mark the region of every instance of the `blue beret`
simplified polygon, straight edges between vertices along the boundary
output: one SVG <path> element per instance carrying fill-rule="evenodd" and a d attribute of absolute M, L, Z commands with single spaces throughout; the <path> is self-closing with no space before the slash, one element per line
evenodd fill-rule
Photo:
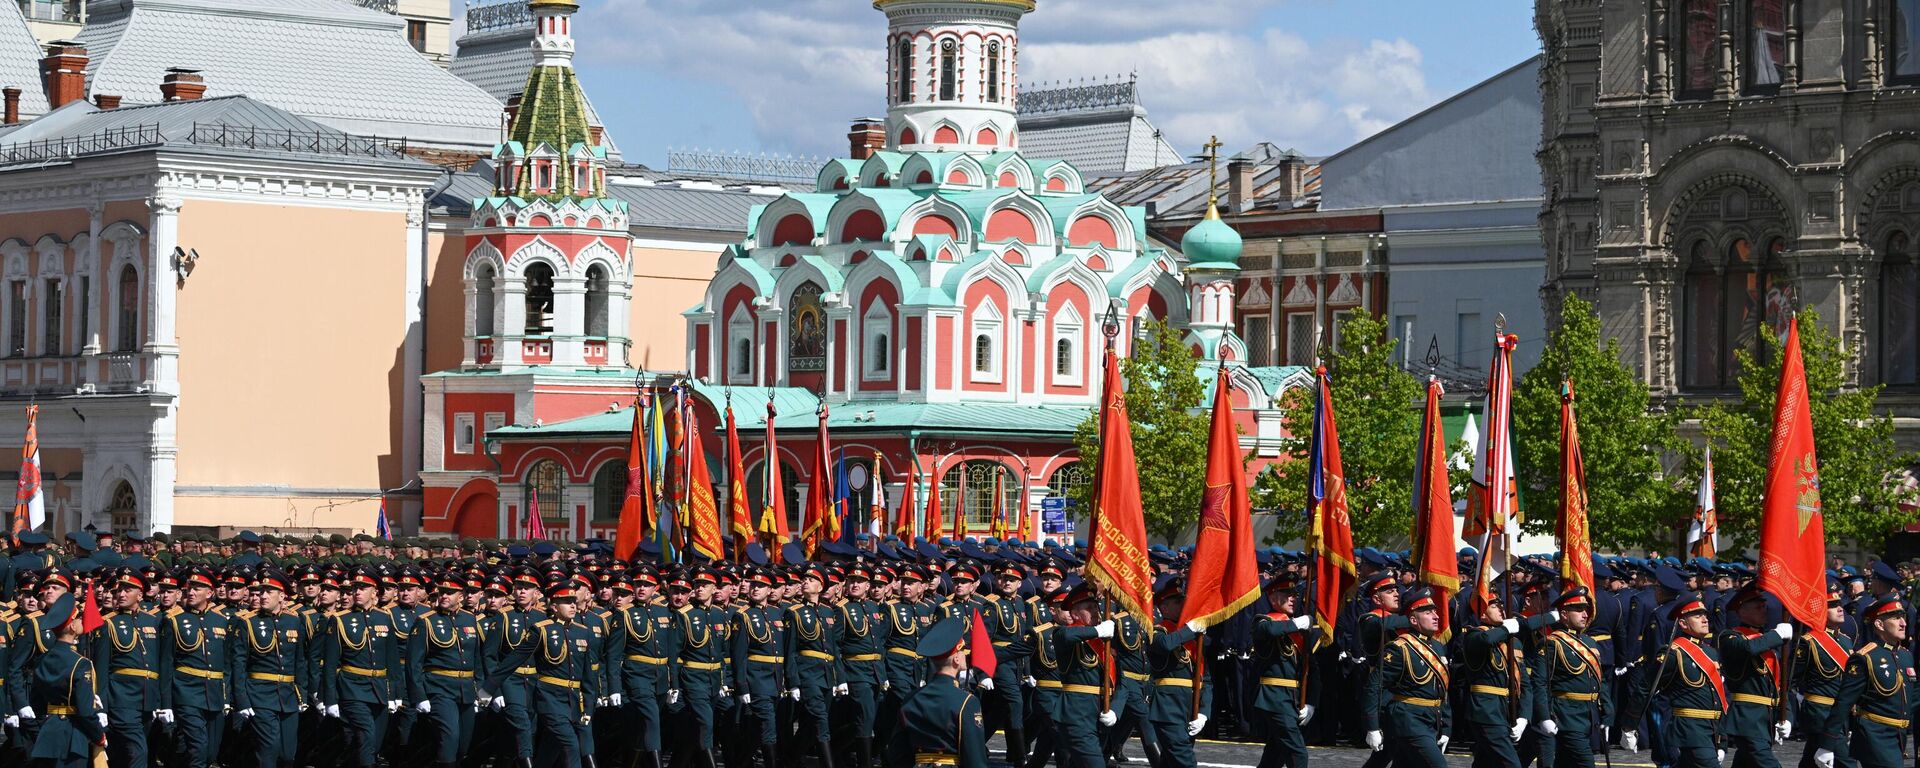
<path fill-rule="evenodd" d="M 1872 578 L 1897 586 L 1902 582 L 1898 574 L 1885 560 L 1875 560 L 1871 566 Z"/>

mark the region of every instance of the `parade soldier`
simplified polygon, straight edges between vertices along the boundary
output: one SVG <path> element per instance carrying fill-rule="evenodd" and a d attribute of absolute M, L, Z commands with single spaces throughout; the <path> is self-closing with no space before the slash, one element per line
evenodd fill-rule
<path fill-rule="evenodd" d="M 1013 765 L 1023 764 L 1028 753 L 1024 729 L 1025 717 L 1023 691 L 1025 661 L 1032 651 L 1028 645 L 1031 625 L 1028 607 L 1018 594 L 1026 573 L 1018 563 L 1007 562 L 1000 566 L 995 583 L 997 593 L 986 597 L 980 614 L 993 647 L 996 663 L 993 676 L 978 681 L 983 694 L 987 736 L 1003 728 L 1006 732 L 1006 760 Z"/>
<path fill-rule="evenodd" d="M 1574 587 L 1563 592 L 1553 604 L 1560 616 L 1560 627 L 1550 633 L 1541 647 L 1542 689 L 1547 698 L 1547 709 L 1540 726 L 1545 733 L 1555 737 L 1554 765 L 1558 768 L 1593 768 L 1596 742 L 1604 745 L 1607 735 L 1603 722 L 1611 703 L 1596 645 L 1585 633 L 1592 615 L 1592 601 L 1585 587 Z"/>
<path fill-rule="evenodd" d="M 731 633 L 731 669 L 734 689 L 746 716 L 744 724 L 748 730 L 739 737 L 749 739 L 769 766 L 774 765 L 774 750 L 777 744 L 777 724 L 774 704 L 785 689 L 782 678 L 785 664 L 785 623 L 782 610 L 767 603 L 772 591 L 770 575 L 757 569 L 746 577 L 748 605 L 735 609 Z"/>
<path fill-rule="evenodd" d="M 1837 585 L 1829 582 L 1827 605 L 1827 625 L 1824 630 L 1806 632 L 1795 645 L 1792 662 L 1794 685 L 1802 699 L 1796 720 L 1812 740 L 1829 719 L 1853 646 L 1853 641 L 1839 631 L 1845 620 L 1844 601 Z M 1798 768 L 1814 768 L 1814 748 L 1803 749 Z"/>
<path fill-rule="evenodd" d="M 928 587 L 926 574 L 918 565 L 907 565 L 900 569 L 896 584 L 900 594 L 885 603 L 888 630 L 885 643 L 885 676 L 882 682 L 883 695 L 877 718 L 876 738 L 883 746 L 890 743 L 891 732 L 898 720 L 897 714 L 905 701 L 926 679 L 925 660 L 921 659 L 916 650 L 925 629 L 932 625 L 936 606 L 924 597 Z"/>
<path fill-rule="evenodd" d="M 1820 768 L 1831 768 L 1850 759 L 1863 768 L 1897 768 L 1903 765 L 1902 737 L 1914 718 L 1914 661 L 1907 647 L 1908 631 L 1906 609 L 1896 594 L 1881 598 L 1861 613 L 1860 620 L 1874 638 L 1850 654 L 1845 675 L 1817 741 L 1814 762 Z"/>
<path fill-rule="evenodd" d="M 1184 581 L 1176 576 L 1168 579 L 1155 593 L 1161 618 L 1159 630 L 1151 640 L 1147 651 L 1153 686 L 1145 719 L 1161 749 L 1162 757 L 1161 768 L 1190 768 L 1196 764 L 1192 740 L 1205 727 L 1212 704 L 1212 692 L 1198 667 L 1198 658 L 1204 651 L 1204 626 L 1196 620 L 1183 625 L 1176 625 L 1184 604 Z"/>
<path fill-rule="evenodd" d="M 1440 627 L 1437 604 L 1431 594 L 1423 591 L 1412 597 L 1407 605 L 1407 617 L 1413 632 L 1401 636 L 1388 645 L 1381 659 L 1381 690 L 1388 700 L 1380 715 L 1393 764 L 1398 768 L 1445 768 L 1444 752 L 1451 735 L 1450 713 L 1446 701 L 1449 684 L 1445 645 L 1437 639 Z"/>
<path fill-rule="evenodd" d="M 835 612 L 820 602 L 829 575 L 824 567 L 816 566 L 808 569 L 802 580 L 802 600 L 786 610 L 787 629 L 786 676 L 789 697 L 798 704 L 799 724 L 796 736 L 804 753 L 810 742 L 819 748 L 823 764 L 831 764 L 829 701 L 832 696 L 846 694 L 846 684 L 840 680 L 839 635 L 841 630 Z"/>
<path fill-rule="evenodd" d="M 1533 688 L 1527 661 L 1516 646 L 1521 632 L 1534 632 L 1558 619 L 1557 614 L 1550 611 L 1521 620 L 1507 617 L 1503 604 L 1496 598 L 1481 598 L 1477 593 L 1469 604 L 1478 606 L 1478 621 L 1462 627 L 1460 646 L 1464 660 L 1465 718 L 1473 734 L 1472 754 L 1474 768 L 1520 768 L 1521 762 L 1515 745 L 1526 732 L 1530 710 L 1528 697 Z"/>
<path fill-rule="evenodd" d="M 1062 685 L 1062 669 L 1055 639 L 1058 629 L 1072 623 L 1066 602 L 1068 590 L 1057 589 L 1045 594 L 1042 599 L 1049 612 L 1042 622 L 1033 627 L 1031 644 L 1034 651 L 1029 669 L 1035 684 L 1034 697 L 1029 712 L 1027 731 L 1038 735 L 1030 755 L 1024 765 L 1014 768 L 1043 768 L 1052 759 L 1061 767 L 1069 764 L 1058 733 Z"/>
<path fill-rule="evenodd" d="M 148 733 L 154 711 L 160 708 L 157 642 L 160 621 L 157 616 L 142 609 L 147 583 L 137 571 L 122 570 L 108 595 L 112 610 L 103 617 L 106 622 L 95 638 L 91 657 L 104 676 L 100 686 L 102 702 L 109 717 L 108 755 L 110 764 L 116 768 L 146 768 L 149 762 Z"/>
<path fill-rule="evenodd" d="M 1159 765 L 1163 754 L 1152 730 L 1144 727 L 1150 678 L 1146 650 L 1149 634 L 1145 621 L 1151 621 L 1151 617 L 1136 617 L 1123 609 L 1110 613 L 1116 629 L 1108 650 L 1117 673 L 1108 708 L 1116 718 L 1116 723 L 1108 728 L 1104 742 L 1105 754 L 1115 761 L 1119 761 L 1126 741 L 1136 732 L 1140 732 L 1142 750 L 1151 765 Z"/>
<path fill-rule="evenodd" d="M 1094 624 L 1093 617 L 1097 600 L 1089 585 L 1082 583 L 1064 601 L 1071 607 L 1071 623 L 1054 631 L 1057 656 L 1062 667 L 1061 697 L 1055 720 L 1067 759 L 1059 768 L 1101 768 L 1105 763 L 1104 752 L 1095 724 L 1111 727 L 1117 722 L 1116 714 L 1110 710 L 1103 711 L 1101 698 L 1104 670 L 1101 656 L 1092 640 L 1113 638 L 1116 623 L 1110 619 Z"/>
<path fill-rule="evenodd" d="M 1720 633 L 1716 639 L 1716 648 L 1722 661 L 1729 697 L 1730 713 L 1725 732 L 1735 750 L 1734 763 L 1742 768 L 1779 768 L 1772 750 L 1774 740 L 1784 741 L 1791 728 L 1791 722 L 1775 716 L 1779 705 L 1781 667 L 1778 649 L 1792 637 L 1792 626 L 1781 622 L 1769 631 L 1761 628 L 1767 617 L 1767 605 L 1758 586 L 1750 585 L 1735 594 L 1728 609 L 1740 621 L 1738 626 Z"/>
<path fill-rule="evenodd" d="M 252 587 L 259 599 L 259 611 L 233 621 L 233 653 L 231 676 L 235 708 L 251 734 L 255 768 L 270 768 L 293 765 L 296 758 L 297 715 L 304 709 L 303 691 L 311 690 L 310 665 L 306 652 L 307 642 L 299 617 L 287 609 L 287 594 L 291 586 L 286 574 L 271 570 L 262 574 Z"/>
<path fill-rule="evenodd" d="M 227 674 L 230 660 L 228 649 L 228 618 L 212 604 L 214 585 L 212 574 L 198 568 L 183 578 L 184 596 L 180 605 L 170 610 L 160 629 L 161 708 L 157 717 L 164 722 L 176 722 L 175 740 L 184 768 L 206 768 L 219 752 L 223 729 L 222 717 L 230 707 Z"/>
<path fill-rule="evenodd" d="M 498 637 L 489 670 L 487 689 L 495 694 L 490 706 L 504 714 L 504 723 L 512 735 L 515 758 L 523 765 L 530 765 L 532 760 L 534 727 L 532 707 L 534 666 L 531 661 L 537 641 L 533 626 L 547 617 L 538 608 L 541 586 L 537 576 L 530 568 L 519 568 L 511 580 L 512 605 L 501 613 Z"/>
<path fill-rule="evenodd" d="M 869 597 L 880 574 L 865 566 L 856 566 L 849 570 L 845 587 L 847 595 L 838 608 L 842 631 L 839 651 L 846 694 L 839 700 L 834 718 L 838 729 L 845 734 L 843 754 L 851 754 L 856 768 L 865 768 L 871 764 L 873 755 L 873 737 L 878 695 L 883 675 L 883 648 L 888 628 L 883 607 Z M 1012 720 L 1008 743 L 1021 742 L 1020 755 L 1024 761 L 1024 739 L 1018 739 L 1020 720 Z M 1016 677 L 1011 687 L 1015 703 L 1019 701 L 1020 688 Z M 1024 622 L 1020 641 L 1024 644 Z M 996 639 L 996 653 L 1002 652 Z"/>
<path fill-rule="evenodd" d="M 1302 677 L 1308 666 L 1311 640 L 1305 631 L 1313 626 L 1311 615 L 1295 615 L 1301 602 L 1292 575 L 1282 573 L 1264 584 L 1269 611 L 1256 619 L 1253 628 L 1253 659 L 1258 688 L 1252 704 L 1253 731 L 1264 735 L 1264 746 L 1258 768 L 1308 768 L 1308 754 L 1302 729 L 1314 716 L 1314 705 L 1302 703 Z"/>
<path fill-rule="evenodd" d="M 1408 618 L 1398 614 L 1400 595 L 1391 574 L 1383 571 L 1361 584 L 1360 591 L 1372 605 L 1371 609 L 1359 615 L 1356 631 L 1363 681 L 1360 705 L 1366 745 L 1374 752 L 1366 761 L 1363 768 L 1382 768 L 1392 759 L 1387 753 L 1380 717 L 1385 705 L 1380 666 L 1387 645 L 1404 633 L 1409 626 Z"/>
<path fill-rule="evenodd" d="M 479 642 L 475 617 L 461 608 L 463 584 L 453 576 L 445 576 L 438 585 L 434 609 L 420 615 L 418 627 L 408 640 L 406 672 L 408 699 L 426 727 L 415 731 L 416 738 L 431 732 L 435 765 L 445 768 L 457 765 L 467 755 L 473 730 L 477 692 L 476 677 L 479 661 Z"/>
<path fill-rule="evenodd" d="M 1718 768 L 1724 751 L 1719 746 L 1719 725 L 1730 703 L 1718 655 L 1706 643 L 1710 633 L 1710 610 L 1700 597 L 1685 593 L 1673 602 L 1671 613 L 1676 625 L 1676 637 L 1659 657 L 1643 686 L 1631 692 L 1620 712 L 1622 723 L 1637 723 L 1655 697 L 1667 697 L 1673 716 L 1665 721 L 1664 743 L 1675 753 L 1675 768 Z M 1630 727 L 1621 734 L 1621 745 L 1630 752 L 1639 751 L 1638 731 Z"/>
<path fill-rule="evenodd" d="M 676 575 L 669 583 L 669 589 L 690 596 L 690 602 L 677 610 L 674 643 L 678 651 L 673 661 L 671 674 L 678 682 L 678 687 L 668 692 L 668 704 L 682 706 L 682 717 L 689 721 L 681 732 L 684 738 L 674 754 L 674 766 L 694 765 L 698 768 L 713 768 L 714 721 L 714 701 L 724 687 L 723 660 L 727 651 L 724 635 L 727 616 L 712 603 L 717 584 L 711 572 L 701 569 L 690 577 Z"/>
<path fill-rule="evenodd" d="M 901 723 L 887 749 L 886 765 L 919 768 L 987 768 L 986 740 L 979 701 L 965 690 L 958 679 L 968 668 L 965 621 L 950 617 L 931 627 L 916 648 L 917 653 L 932 662 L 934 675 L 926 686 L 916 690 L 903 707 L 900 714 Z"/>
<path fill-rule="evenodd" d="M 377 606 L 379 578 L 373 567 L 361 566 L 350 576 L 351 607 L 335 617 L 325 645 L 324 665 L 327 678 L 320 683 L 328 715 L 343 720 L 348 754 L 355 768 L 373 768 L 381 740 L 387 730 L 388 716 L 399 708 L 399 692 L 393 685 L 398 662 L 390 616 Z"/>
<path fill-rule="evenodd" d="M 580 608 L 577 584 L 570 577 L 557 579 L 548 592 L 548 618 L 535 624 L 537 649 L 532 658 L 535 667 L 534 710 L 536 720 L 535 765 L 595 768 L 590 746 L 590 707 L 599 694 L 593 673 L 593 633 L 577 620 Z"/>
<path fill-rule="evenodd" d="M 13 693 L 5 721 L 15 729 L 18 747 L 22 754 L 30 747 L 38 731 L 41 714 L 31 705 L 29 691 L 39 657 L 48 651 L 53 643 L 53 635 L 39 620 L 44 614 L 43 609 L 52 605 L 71 590 L 71 580 L 65 572 L 50 569 L 40 580 L 21 585 L 23 591 L 34 595 L 30 609 L 21 611 L 14 621 L 9 658 L 10 670 L 5 677 L 12 682 Z"/>
<path fill-rule="evenodd" d="M 35 768 L 78 768 L 89 764 L 94 753 L 104 750 L 108 716 L 94 707 L 97 694 L 94 664 L 79 653 L 78 644 L 82 631 L 81 608 L 69 593 L 53 601 L 36 621 L 36 630 L 50 634 L 55 638 L 37 660 L 31 677 L 28 704 L 45 717 L 29 754 Z"/>
<path fill-rule="evenodd" d="M 638 570 L 627 580 L 616 581 L 613 585 L 615 608 L 611 618 L 611 628 L 620 662 L 617 685 L 624 697 L 623 707 L 616 708 L 626 715 L 618 725 L 621 748 L 637 751 L 635 768 L 660 768 L 661 730 L 660 698 L 668 688 L 667 663 L 672 649 L 665 643 L 671 636 L 672 612 L 655 600 L 658 579 L 650 570 Z"/>

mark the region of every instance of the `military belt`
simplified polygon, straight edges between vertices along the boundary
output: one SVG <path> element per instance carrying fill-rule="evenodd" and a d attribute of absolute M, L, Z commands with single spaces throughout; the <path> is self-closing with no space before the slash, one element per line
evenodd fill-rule
<path fill-rule="evenodd" d="M 1570 701 L 1583 702 L 1597 702 L 1600 694 L 1596 693 L 1566 692 L 1558 692 L 1552 694 L 1553 698 Z"/>
<path fill-rule="evenodd" d="M 1722 717 L 1723 713 L 1718 710 L 1686 708 L 1673 708 L 1673 713 L 1679 717 L 1710 720 L 1716 720 Z"/>
<path fill-rule="evenodd" d="M 1099 695 L 1101 692 L 1098 686 L 1090 685 L 1062 684 L 1061 688 L 1064 692 L 1094 695 Z"/>
<path fill-rule="evenodd" d="M 1775 706 L 1776 700 L 1771 697 L 1742 693 L 1733 693 L 1730 698 L 1733 702 L 1751 704 L 1765 706 Z"/>
<path fill-rule="evenodd" d="M 159 674 L 151 670 L 135 668 L 122 668 L 111 670 L 111 674 L 135 677 L 146 679 L 159 679 Z"/>
<path fill-rule="evenodd" d="M 749 661 L 773 664 L 779 664 L 784 663 L 785 659 L 783 656 L 758 654 L 746 656 Z"/>
<path fill-rule="evenodd" d="M 1064 686 L 1060 681 L 1054 680 L 1036 680 L 1037 687 L 1043 689 L 1060 689 Z"/>
<path fill-rule="evenodd" d="M 475 675 L 474 671 L 464 670 L 441 669 L 429 669 L 426 673 L 444 677 L 460 679 L 472 679 Z"/>
<path fill-rule="evenodd" d="M 1156 686 L 1193 688 L 1194 683 L 1193 679 L 1181 678 L 1165 678 L 1154 681 Z"/>
<path fill-rule="evenodd" d="M 217 671 L 205 670 L 189 667 L 179 666 L 175 668 L 176 672 L 190 676 L 214 680 L 221 680 L 225 678 L 225 674 Z"/>
<path fill-rule="evenodd" d="M 1806 702 L 1830 707 L 1835 705 L 1836 701 L 1833 697 L 1813 694 L 1806 694 L 1802 697 Z"/>
<path fill-rule="evenodd" d="M 1906 719 L 1899 719 L 1888 717 L 1871 712 L 1861 711 L 1856 708 L 1855 713 L 1858 716 L 1873 722 L 1901 729 L 1909 727 L 1910 721 Z"/>
<path fill-rule="evenodd" d="M 1510 695 L 1511 692 L 1509 688 L 1497 686 L 1477 684 L 1470 686 L 1470 692 L 1504 697 Z"/>
<path fill-rule="evenodd" d="M 1143 682 L 1150 680 L 1150 676 L 1145 673 L 1129 672 L 1124 672 L 1123 670 L 1122 675 L 1127 679 Z"/>
<path fill-rule="evenodd" d="M 264 682 L 285 683 L 292 683 L 296 682 L 296 678 L 292 675 L 258 672 L 250 672 L 247 679 Z"/>
<path fill-rule="evenodd" d="M 685 661 L 681 666 L 691 669 L 707 671 L 716 671 L 721 669 L 722 665 L 717 662 L 707 662 Z"/>
<path fill-rule="evenodd" d="M 1278 677 L 1260 677 L 1258 681 L 1260 685 L 1269 685 L 1290 688 L 1298 688 L 1300 684 L 1298 680 L 1294 679 Z"/>
<path fill-rule="evenodd" d="M 900 647 L 889 648 L 887 652 L 914 658 L 919 658 L 919 655 L 915 649 Z"/>
<path fill-rule="evenodd" d="M 76 711 L 74 707 L 67 705 L 49 705 L 46 709 L 48 716 L 76 716 Z"/>
<path fill-rule="evenodd" d="M 536 678 L 538 682 L 564 687 L 572 689 L 577 689 L 581 687 L 581 682 L 545 675 L 541 675 Z"/>
<path fill-rule="evenodd" d="M 537 668 L 530 666 L 523 666 L 521 667 L 517 667 L 514 671 L 515 674 L 524 675 L 532 675 L 537 674 Z"/>
<path fill-rule="evenodd" d="M 954 766 L 958 764 L 957 756 L 952 754 L 932 752 L 916 752 L 913 761 L 915 765 L 927 765 Z"/>
<path fill-rule="evenodd" d="M 880 653 L 874 653 L 872 654 L 856 654 L 844 656 L 843 659 L 846 661 L 865 662 L 878 661 L 882 658 Z"/>
<path fill-rule="evenodd" d="M 667 659 L 663 658 L 638 654 L 630 654 L 625 657 L 627 661 L 653 665 L 666 665 Z"/>
<path fill-rule="evenodd" d="M 799 653 L 805 657 L 828 661 L 835 660 L 833 655 L 822 651 L 812 650 L 803 650 Z"/>
<path fill-rule="evenodd" d="M 1415 706 L 1432 708 L 1436 708 L 1442 706 L 1443 702 L 1438 699 L 1394 695 L 1392 699 L 1394 702 L 1403 703 Z"/>
<path fill-rule="evenodd" d="M 378 678 L 384 678 L 389 673 L 385 670 L 372 669 L 354 666 L 344 665 L 340 667 L 341 671 L 365 677 Z"/>

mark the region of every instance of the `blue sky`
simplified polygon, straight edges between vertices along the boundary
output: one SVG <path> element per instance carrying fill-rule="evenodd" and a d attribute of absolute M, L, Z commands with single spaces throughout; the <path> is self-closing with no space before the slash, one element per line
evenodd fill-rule
<path fill-rule="evenodd" d="M 1381 0 L 1043 0 L 1022 25 L 1021 78 L 1026 84 L 1139 73 L 1142 101 L 1169 140 L 1184 152 L 1195 151 L 1210 133 L 1218 133 L 1231 151 L 1262 140 L 1316 155 L 1331 153 L 1537 53 L 1531 0 L 1467 0 L 1456 2 Z M 669 148 L 823 155 L 844 154 L 849 119 L 883 113 L 884 16 L 864 0 L 584 0 L 575 25 L 582 81 L 628 160 L 661 166 Z"/>

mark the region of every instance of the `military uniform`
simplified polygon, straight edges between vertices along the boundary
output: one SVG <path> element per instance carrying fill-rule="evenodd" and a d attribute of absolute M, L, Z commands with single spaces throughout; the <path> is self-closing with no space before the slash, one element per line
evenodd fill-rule
<path fill-rule="evenodd" d="M 35 765 L 50 768 L 77 768 L 88 764 L 96 748 L 104 749 L 105 729 L 94 703 L 98 693 L 93 662 L 80 654 L 74 642 L 51 642 L 35 663 L 27 702 L 45 718 L 28 752 Z M 70 594 L 56 600 L 39 622 L 39 626 L 48 632 L 72 620 L 78 609 Z"/>
<path fill-rule="evenodd" d="M 734 692 L 749 699 L 744 705 L 746 732 L 740 735 L 765 751 L 777 743 L 776 701 L 785 693 L 786 632 L 782 609 L 768 605 L 749 605 L 735 610 L 731 634 L 731 667 Z"/>
<path fill-rule="evenodd" d="M 236 710 L 246 718 L 246 730 L 251 733 L 254 750 L 254 765 L 263 768 L 293 764 L 296 759 L 298 716 L 303 708 L 306 693 L 314 688 L 306 649 L 309 642 L 299 617 L 290 611 L 276 614 L 256 613 L 233 622 L 234 645 L 233 668 L 230 674 Z M 278 588 L 284 592 L 288 586 L 281 580 Z"/>
<path fill-rule="evenodd" d="M 1653 664 L 1652 673 L 1644 678 L 1644 684 L 1631 692 L 1620 711 L 1621 723 L 1637 723 L 1655 698 L 1666 698 L 1672 715 L 1664 721 L 1662 739 L 1664 744 L 1673 751 L 1675 768 L 1719 768 L 1720 730 L 1729 702 L 1719 657 L 1715 650 L 1698 639 L 1682 635 L 1675 638 Z M 1697 597 L 1688 596 L 1672 609 L 1681 613 L 1708 612 L 1709 608 Z"/>
<path fill-rule="evenodd" d="M 870 764 L 879 695 L 884 672 L 884 646 L 889 628 L 884 609 L 879 603 L 864 598 L 844 600 L 838 608 L 841 631 L 840 649 L 842 681 L 847 687 L 846 695 L 837 700 L 833 715 L 837 731 L 845 736 L 835 741 L 848 745 L 842 751 L 850 754 L 858 766 Z M 872 579 L 871 574 L 864 568 L 855 568 L 849 579 Z M 1021 689 L 1016 671 L 1010 688 L 1017 702 Z M 1020 723 L 1017 719 L 1011 727 L 1018 729 Z"/>
<path fill-rule="evenodd" d="M 1094 641 L 1100 638 L 1099 626 L 1075 626 L 1057 627 L 1053 634 L 1061 671 L 1061 693 L 1055 721 L 1067 760 L 1060 768 L 1100 768 L 1105 765 L 1105 752 L 1096 730 L 1102 713 L 1101 691 L 1104 675 L 1102 660 Z M 1094 598 L 1084 584 L 1065 599 L 1069 606 Z"/>
<path fill-rule="evenodd" d="M 1546 717 L 1555 723 L 1558 735 L 1554 740 L 1555 765 L 1559 768 L 1593 768 L 1595 743 L 1601 738 L 1601 726 L 1611 703 L 1610 692 L 1605 684 L 1605 671 L 1599 661 L 1597 644 L 1587 635 L 1562 628 L 1550 632 L 1541 647 L 1543 668 L 1542 689 L 1547 698 Z M 1568 595 L 1563 595 L 1561 605 L 1565 605 Z"/>
<path fill-rule="evenodd" d="M 372 768 L 383 737 L 387 730 L 391 703 L 398 704 L 400 690 L 396 686 L 399 667 L 391 619 L 385 611 L 376 608 L 347 610 L 335 617 L 326 643 L 325 670 L 327 677 L 321 684 L 323 698 L 331 713 L 336 706 L 348 741 L 348 754 L 356 768 Z"/>
<path fill-rule="evenodd" d="M 1904 764 L 1901 741 L 1903 733 L 1911 727 L 1916 701 L 1912 694 L 1915 673 L 1912 653 L 1906 648 L 1888 646 L 1876 641 L 1864 644 L 1850 655 L 1846 670 L 1818 740 L 1818 748 L 1832 752 L 1837 765 L 1852 760 L 1863 768 L 1898 768 Z M 1870 632 L 1874 617 L 1884 612 L 1903 610 L 1897 598 L 1877 602 L 1861 614 L 1862 630 Z"/>
<path fill-rule="evenodd" d="M 1212 710 L 1212 691 L 1198 669 L 1198 655 L 1204 652 L 1204 637 L 1187 627 L 1163 626 L 1150 642 L 1147 652 L 1153 689 L 1146 713 L 1145 720 L 1162 752 L 1164 761 L 1171 766 L 1193 766 L 1195 761 L 1190 723 L 1207 716 Z"/>
<path fill-rule="evenodd" d="M 888 746 L 884 765 L 921 768 L 987 768 L 986 740 L 979 701 L 954 677 L 941 673 L 907 699 L 901 713 L 901 726 Z M 944 657 L 961 643 L 966 630 L 964 623 L 954 619 L 946 619 L 931 629 L 917 648 L 924 657 Z"/>
<path fill-rule="evenodd" d="M 825 755 L 830 749 L 829 703 L 842 681 L 839 651 L 840 622 L 833 607 L 821 603 L 804 602 L 788 607 L 786 615 L 787 631 L 786 676 L 790 690 L 798 689 L 796 738 L 804 751 L 806 742 L 816 742 Z M 814 574 L 807 578 L 824 578 L 824 574 Z"/>
<path fill-rule="evenodd" d="M 177 751 L 185 768 L 207 768 L 219 752 L 224 730 L 224 715 L 230 706 L 229 681 L 228 618 L 216 607 L 196 611 L 177 606 L 168 612 L 161 624 L 159 642 L 160 649 L 161 709 L 172 713 Z M 210 581 L 201 573 L 188 578 L 188 583 L 210 586 Z"/>
<path fill-rule="evenodd" d="M 1782 718 L 1776 714 L 1779 701 L 1781 667 L 1778 650 L 1786 641 L 1777 633 L 1743 625 L 1720 633 L 1716 639 L 1716 648 L 1722 661 L 1731 712 L 1723 731 L 1735 749 L 1734 764 L 1740 768 L 1778 768 L 1779 764 L 1772 750 L 1772 732 L 1774 723 Z M 1761 599 L 1756 589 L 1737 594 L 1728 609 L 1737 611 L 1743 602 Z"/>
<path fill-rule="evenodd" d="M 1810 632 L 1795 640 L 1792 665 L 1796 689 L 1802 698 L 1795 722 L 1798 728 L 1808 731 L 1808 743 L 1799 762 L 1800 768 L 1811 768 L 1813 764 L 1815 736 L 1829 719 L 1853 650 L 1853 641 L 1832 626 L 1821 632 Z"/>
<path fill-rule="evenodd" d="M 1451 736 L 1451 716 L 1446 701 L 1450 687 L 1445 645 L 1436 639 L 1408 633 L 1388 644 L 1381 659 L 1381 689 L 1386 701 L 1381 713 L 1382 729 L 1388 752 L 1396 768 L 1445 768 L 1441 739 Z M 1416 601 L 1409 604 L 1409 611 L 1418 610 L 1423 603 Z M 1428 608 L 1433 605 L 1431 598 L 1423 598 Z"/>
<path fill-rule="evenodd" d="M 691 603 L 676 611 L 674 643 L 678 650 L 672 665 L 672 674 L 678 682 L 678 705 L 686 726 L 681 732 L 685 741 L 680 748 L 708 753 L 713 749 L 715 738 L 714 702 L 725 682 L 722 674 L 724 657 L 727 652 L 725 633 L 726 616 L 719 608 Z M 671 584 L 685 590 L 689 586 L 683 580 Z M 700 577 L 710 580 L 711 575 Z"/>
<path fill-rule="evenodd" d="M 669 658 L 675 655 L 672 611 L 658 603 L 633 605 L 613 612 L 611 629 L 620 659 L 618 673 L 609 677 L 623 695 L 622 748 L 637 750 L 656 759 L 661 746 L 661 699 L 671 686 L 668 670 Z"/>
<path fill-rule="evenodd" d="M 1475 768 L 1519 768 L 1521 761 L 1510 732 L 1516 720 L 1531 717 L 1530 698 L 1532 691 L 1531 671 L 1513 633 L 1504 625 L 1483 626 L 1477 624 L 1462 629 L 1459 640 L 1464 663 L 1463 674 L 1466 725 L 1473 730 L 1473 755 Z M 1546 623 L 1543 615 L 1510 622 L 1522 632 L 1535 632 Z"/>
<path fill-rule="evenodd" d="M 993 594 L 987 598 L 980 615 L 993 648 L 996 659 L 992 690 L 981 693 L 988 737 L 998 730 L 1006 730 L 1007 760 L 1017 765 L 1025 761 L 1027 748 L 1024 727 L 1025 717 L 1023 681 L 1027 659 L 1032 651 L 1029 645 L 1031 622 L 1026 602 Z M 1014 578 L 1015 571 L 1010 569 L 1002 578 Z"/>
<path fill-rule="evenodd" d="M 1300 622 L 1284 613 L 1270 612 L 1256 618 L 1253 627 L 1253 671 L 1257 688 L 1251 705 L 1252 731 L 1265 737 L 1260 766 L 1264 768 L 1306 768 L 1309 760 L 1301 722 L 1302 680 L 1309 663 L 1309 638 Z"/>
<path fill-rule="evenodd" d="M 424 701 L 428 708 L 422 720 L 425 727 L 415 730 L 416 736 L 431 733 L 435 764 L 450 766 L 462 761 L 470 748 L 475 716 L 475 702 L 478 695 L 476 673 L 480 667 L 478 625 L 473 615 L 459 610 L 449 613 L 433 610 L 421 615 L 419 624 L 408 641 L 406 674 L 408 695 L 407 700 L 417 706 Z"/>
<path fill-rule="evenodd" d="M 99 684 L 103 706 L 109 717 L 108 751 L 110 764 L 118 768 L 145 768 L 149 762 L 148 733 L 153 711 L 160 709 L 158 658 L 159 617 L 151 613 L 136 610 L 108 612 L 104 617 L 105 622 L 94 639 L 91 656 L 101 677 Z M 144 582 L 137 576 L 132 576 L 134 585 L 144 589 Z"/>
<path fill-rule="evenodd" d="M 536 718 L 535 756 L 536 765 L 578 766 L 590 742 L 590 706 L 599 694 L 593 671 L 593 633 L 576 620 L 552 618 L 535 623 L 535 631 L 539 648 L 533 659 L 535 668 L 534 707 Z M 569 585 L 551 595 L 553 600 L 573 600 Z"/>

